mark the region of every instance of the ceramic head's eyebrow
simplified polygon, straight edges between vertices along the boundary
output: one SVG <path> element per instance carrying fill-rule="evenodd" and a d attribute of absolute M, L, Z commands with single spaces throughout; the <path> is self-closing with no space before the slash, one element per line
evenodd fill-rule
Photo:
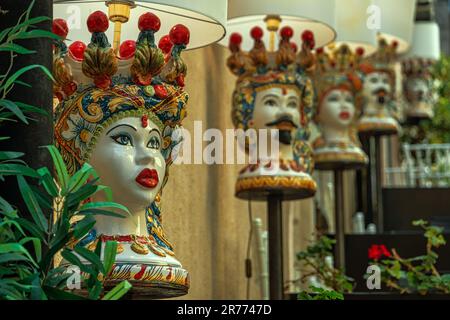
<path fill-rule="evenodd" d="M 119 127 L 123 126 L 131 128 L 135 131 L 137 131 L 137 129 L 131 125 L 127 124 L 120 124 L 116 126 L 107 131 L 106 135 L 107 134 L 108 134 L 112 131 Z"/>

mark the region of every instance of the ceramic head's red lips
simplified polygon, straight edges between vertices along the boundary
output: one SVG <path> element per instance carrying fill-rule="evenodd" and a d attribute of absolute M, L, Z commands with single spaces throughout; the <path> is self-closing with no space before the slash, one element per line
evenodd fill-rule
<path fill-rule="evenodd" d="M 350 113 L 347 111 L 343 111 L 339 113 L 339 118 L 343 120 L 348 120 L 350 117 Z"/>
<path fill-rule="evenodd" d="M 158 185 L 159 179 L 157 171 L 155 169 L 151 169 L 145 168 L 147 169 L 142 170 L 136 178 L 136 182 L 146 188 L 154 188 Z"/>

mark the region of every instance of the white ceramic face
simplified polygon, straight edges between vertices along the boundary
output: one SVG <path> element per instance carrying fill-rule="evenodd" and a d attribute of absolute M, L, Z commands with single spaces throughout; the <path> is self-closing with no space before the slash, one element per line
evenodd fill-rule
<path fill-rule="evenodd" d="M 258 129 L 267 129 L 276 128 L 276 125 L 270 125 L 274 122 L 285 117 L 290 119 L 295 126 L 300 127 L 300 98 L 296 90 L 292 89 L 285 89 L 277 87 L 273 87 L 257 93 L 255 99 L 255 107 L 253 113 L 253 128 Z"/>
<path fill-rule="evenodd" d="M 390 95 L 392 90 L 389 75 L 383 72 L 372 72 L 367 75 L 364 80 L 363 90 L 363 94 L 369 104 L 384 104 L 388 101 L 388 96 Z"/>
<path fill-rule="evenodd" d="M 354 99 L 352 94 L 348 90 L 334 89 L 328 92 L 323 98 L 321 103 L 320 110 L 318 117 L 319 124 L 323 127 L 337 128 L 338 129 L 347 128 L 351 123 L 355 115 Z"/>
<path fill-rule="evenodd" d="M 406 93 L 407 96 L 409 101 L 414 102 L 421 102 L 426 101 L 428 97 L 430 94 L 430 89 L 427 83 L 424 79 L 416 78 L 412 78 L 407 80 Z"/>
<path fill-rule="evenodd" d="M 142 210 L 153 202 L 162 185 L 165 174 L 166 164 L 161 152 L 162 144 L 162 135 L 157 126 L 149 119 L 147 127 L 143 128 L 141 118 L 135 117 L 128 117 L 116 122 L 104 129 L 96 145 L 89 162 L 99 174 L 102 184 L 109 186 L 112 190 L 114 201 L 123 204 L 131 210 Z"/>

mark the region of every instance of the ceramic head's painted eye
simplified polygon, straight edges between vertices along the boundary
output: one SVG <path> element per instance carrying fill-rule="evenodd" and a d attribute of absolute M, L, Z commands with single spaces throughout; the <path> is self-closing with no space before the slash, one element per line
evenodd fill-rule
<path fill-rule="evenodd" d="M 275 99 L 267 99 L 266 101 L 265 99 L 264 105 L 273 107 L 278 105 L 277 104 L 277 103 Z"/>
<path fill-rule="evenodd" d="M 155 149 L 160 149 L 161 143 L 160 139 L 156 134 L 151 136 L 147 145 L 148 148 Z"/>
<path fill-rule="evenodd" d="M 120 133 L 110 137 L 117 143 L 121 145 L 128 146 L 133 146 L 132 139 L 128 134 L 124 133 Z"/>

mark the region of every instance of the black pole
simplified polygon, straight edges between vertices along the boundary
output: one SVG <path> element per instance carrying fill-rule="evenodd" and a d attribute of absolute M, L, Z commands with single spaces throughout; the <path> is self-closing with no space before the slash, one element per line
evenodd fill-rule
<path fill-rule="evenodd" d="M 282 235 L 282 196 L 274 194 L 276 195 L 268 195 L 268 220 L 269 242 L 269 274 L 270 300 L 283 300 L 283 258 Z"/>
<path fill-rule="evenodd" d="M 344 191 L 343 170 L 336 169 L 338 170 L 334 170 L 334 174 L 335 194 L 334 198 L 335 206 L 335 226 L 336 248 L 336 266 L 341 269 L 345 268 L 345 240 L 344 217 Z"/>
<path fill-rule="evenodd" d="M 384 228 L 384 221 L 382 207 L 382 159 L 381 136 L 375 136 L 374 141 L 375 147 L 374 145 L 375 159 L 376 157 L 375 163 L 374 182 L 375 192 L 374 205 L 373 210 L 374 214 L 375 222 L 377 226 L 377 233 L 382 233 Z"/>

